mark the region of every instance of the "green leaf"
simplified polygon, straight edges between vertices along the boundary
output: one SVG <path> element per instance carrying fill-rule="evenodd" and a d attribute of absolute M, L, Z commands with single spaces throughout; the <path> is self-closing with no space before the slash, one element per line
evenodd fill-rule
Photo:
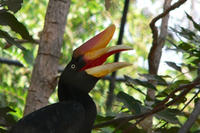
<path fill-rule="evenodd" d="M 195 129 L 197 130 L 193 131 L 193 133 L 200 133 L 200 129 Z"/>
<path fill-rule="evenodd" d="M 177 133 L 179 131 L 180 127 L 170 127 L 172 128 L 167 129 L 169 128 L 162 128 L 157 131 L 160 133 Z"/>
<path fill-rule="evenodd" d="M 164 91 L 160 92 L 155 96 L 158 97 L 164 97 L 169 96 L 167 95 L 169 94 Z"/>
<path fill-rule="evenodd" d="M 175 82 L 171 84 L 169 88 L 175 89 L 176 88 L 177 88 L 182 85 L 190 83 L 190 81 L 188 80 L 179 80 L 175 81 Z"/>
<path fill-rule="evenodd" d="M 181 63 L 181 66 L 183 66 L 187 67 L 189 71 L 196 71 L 197 69 L 197 67 L 193 66 L 190 64 Z M 200 60 L 199 59 L 199 61 L 200 61 Z M 198 63 L 197 62 L 197 64 L 198 64 Z"/>
<path fill-rule="evenodd" d="M 184 42 L 182 42 L 179 46 L 178 44 L 178 48 L 182 48 L 180 49 L 184 50 L 188 52 L 191 48 L 193 48 L 191 45 L 191 44 Z"/>
<path fill-rule="evenodd" d="M 9 112 L 16 112 L 14 110 L 9 107 L 1 107 L 0 110 L 0 116 L 4 116 Z"/>
<path fill-rule="evenodd" d="M 13 118 L 15 117 L 8 113 L 11 112 L 16 112 L 14 110 L 9 107 L 1 107 L 0 110 L 0 119 L 1 117 L 0 125 L 5 125 L 10 126 L 16 123 L 16 120 Z"/>
<path fill-rule="evenodd" d="M 181 67 L 180 67 L 177 65 L 175 64 L 177 63 L 171 62 L 166 61 L 167 65 L 178 71 L 182 72 Z"/>
<path fill-rule="evenodd" d="M 123 131 L 126 131 L 129 127 L 129 133 L 145 133 L 147 132 L 143 129 L 136 127 L 138 126 L 130 127 L 134 125 L 133 124 L 129 122 L 126 123 L 122 126 L 119 128 L 120 123 L 118 124 L 113 124 L 113 128 L 114 127 L 118 129 L 115 133 L 123 133 Z M 110 133 L 109 131 L 108 133 Z"/>
<path fill-rule="evenodd" d="M 120 122 L 122 121 L 117 121 L 119 122 L 115 122 L 109 125 L 109 127 L 116 128 L 118 128 L 118 130 L 116 130 L 116 133 L 119 133 L 117 132 L 122 133 L 120 132 L 124 131 L 132 125 L 132 123 L 128 122 L 123 124 L 124 125 L 119 128 L 119 125 L 123 123 Z M 95 121 L 95 125 L 96 124 L 108 121 L 114 119 L 114 116 L 108 116 L 104 117 L 99 115 L 98 114 Z M 131 127 L 131 131 L 137 133 L 144 133 L 146 132 L 142 129 L 138 129 L 137 127 L 133 127 L 132 129 Z M 103 126 L 106 127 L 108 127 L 108 125 Z"/>
<path fill-rule="evenodd" d="M 4 129 L 0 127 L 0 133 L 7 133 L 7 130 Z"/>
<path fill-rule="evenodd" d="M 200 62 L 200 57 L 198 58 L 193 60 L 192 63 L 197 66 L 198 66 L 198 65 Z"/>
<path fill-rule="evenodd" d="M 144 77 L 148 80 L 152 80 L 157 82 L 157 84 L 162 85 L 168 85 L 167 82 L 161 77 L 165 77 L 163 76 L 156 75 L 148 74 L 138 74 L 143 77 Z"/>
<path fill-rule="evenodd" d="M 7 98 L 6 94 L 2 93 L 0 93 L 0 107 L 2 107 L 7 106 L 8 102 L 7 103 Z"/>
<path fill-rule="evenodd" d="M 180 124 L 178 118 L 175 116 L 179 115 L 183 115 L 182 114 L 179 110 L 173 109 L 168 109 L 164 110 L 155 114 L 156 117 L 160 119 L 162 119 L 170 123 L 176 124 Z"/>
<path fill-rule="evenodd" d="M 183 28 L 185 27 L 180 27 L 180 30 L 177 30 L 173 28 L 171 28 L 173 32 L 174 31 L 176 33 L 177 33 L 181 36 L 191 41 L 195 41 L 194 40 L 196 36 L 195 32 L 192 31 L 188 29 Z"/>
<path fill-rule="evenodd" d="M 10 26 L 11 29 L 17 33 L 19 33 L 23 39 L 28 40 L 32 42 L 34 42 L 33 38 L 32 37 L 29 33 L 25 26 L 17 20 L 17 19 L 14 15 L 10 13 L 5 10 L 0 10 L 0 25 Z"/>
<path fill-rule="evenodd" d="M 15 13 L 19 10 L 20 10 L 22 6 L 23 0 L 6 0 L 4 3 L 7 5 L 8 9 L 14 12 Z"/>
<path fill-rule="evenodd" d="M 99 115 L 97 115 L 96 118 L 95 123 L 96 123 L 104 122 L 110 120 L 114 118 L 114 116 L 104 116 L 106 117 Z"/>
<path fill-rule="evenodd" d="M 142 81 L 138 79 L 134 79 L 126 75 L 124 76 L 126 81 L 134 84 L 144 86 L 142 87 L 149 88 L 155 90 L 157 90 L 155 86 L 150 83 L 146 81 Z"/>
<path fill-rule="evenodd" d="M 4 38 L 8 44 L 11 44 L 16 46 L 22 50 L 27 50 L 19 44 L 19 43 L 14 40 L 15 39 L 11 37 L 7 32 L 0 30 L 0 38 Z"/>
<path fill-rule="evenodd" d="M 190 40 L 194 40 L 195 35 L 196 36 L 195 32 L 192 31 L 183 27 L 179 27 L 181 28 L 181 32 L 180 30 L 179 34 Z"/>
<path fill-rule="evenodd" d="M 29 50 L 24 50 L 26 51 L 22 51 L 24 56 L 24 59 L 28 65 L 32 65 L 34 60 L 33 51 Z"/>
<path fill-rule="evenodd" d="M 164 89 L 162 89 L 164 90 L 160 92 L 155 96 L 158 97 L 164 97 L 168 96 L 169 92 L 170 93 L 175 89 L 182 85 L 190 83 L 190 81 L 188 80 L 178 80 L 173 83 L 169 85 L 170 86 Z"/>
<path fill-rule="evenodd" d="M 186 13 L 187 18 L 192 21 L 193 24 L 195 28 L 199 31 L 200 31 L 200 25 L 196 23 L 190 15 Z"/>
<path fill-rule="evenodd" d="M 6 123 L 8 126 L 12 126 L 13 125 L 17 122 L 15 119 L 13 115 L 9 114 L 8 113 L 5 117 Z"/>
<path fill-rule="evenodd" d="M 195 107 L 197 103 L 200 99 L 200 97 L 198 97 L 194 99 L 194 101 Z"/>
<path fill-rule="evenodd" d="M 141 102 L 137 100 L 131 96 L 121 91 L 117 94 L 117 97 L 120 101 L 124 103 L 124 104 L 130 111 L 134 113 L 139 114 L 141 113 L 141 107 L 140 109 L 141 105 Z"/>

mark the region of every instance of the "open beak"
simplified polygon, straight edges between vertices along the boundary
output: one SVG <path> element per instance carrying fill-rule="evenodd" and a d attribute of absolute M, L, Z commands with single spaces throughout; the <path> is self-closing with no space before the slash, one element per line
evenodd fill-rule
<path fill-rule="evenodd" d="M 111 47 L 106 47 L 112 38 L 113 35 L 115 31 L 115 25 L 111 25 L 103 31 L 92 38 L 76 49 L 74 50 L 73 57 L 83 56 L 82 57 L 86 64 L 85 65 L 81 70 L 82 71 L 84 70 L 88 74 L 99 78 L 104 76 L 123 67 L 129 66 L 131 65 L 130 63 L 120 62 L 106 64 L 102 65 L 110 55 L 123 51 L 128 50 L 132 50 L 132 48 L 127 46 L 121 45 L 119 45 Z"/>

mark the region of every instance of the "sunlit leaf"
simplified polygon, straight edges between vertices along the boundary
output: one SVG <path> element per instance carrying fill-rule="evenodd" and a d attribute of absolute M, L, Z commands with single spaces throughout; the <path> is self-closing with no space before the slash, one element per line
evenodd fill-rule
<path fill-rule="evenodd" d="M 171 109 L 167 109 L 165 110 L 164 110 L 155 114 L 155 116 L 159 118 L 160 119 L 162 119 L 170 123 L 176 124 L 180 124 L 178 118 L 175 116 L 180 115 L 181 115 L 181 112 L 178 110 Z"/>
<path fill-rule="evenodd" d="M 7 42 L 8 44 L 17 46 L 19 48 L 22 50 L 27 50 L 25 48 L 21 46 L 18 42 L 14 41 L 16 40 L 10 36 L 7 32 L 0 30 L 0 38 L 4 38 Z"/>
<path fill-rule="evenodd" d="M 2 25 L 9 26 L 11 29 L 17 33 L 19 33 L 23 39 L 28 40 L 34 42 L 33 38 L 30 35 L 28 31 L 24 25 L 25 24 L 23 24 L 17 20 L 17 19 L 14 15 L 10 13 L 5 10 L 0 10 L 0 25 Z"/>
<path fill-rule="evenodd" d="M 127 108 L 129 108 L 130 111 L 134 113 L 139 114 L 141 113 L 141 110 L 140 105 L 141 107 L 141 102 L 137 100 L 131 96 L 121 91 L 121 93 L 120 91 L 117 95 L 117 98 L 124 103 Z"/>
<path fill-rule="evenodd" d="M 168 93 L 164 92 L 166 91 L 162 91 L 160 92 L 155 96 L 158 97 L 164 97 L 168 96 Z"/>
<path fill-rule="evenodd" d="M 9 112 L 16 112 L 14 110 L 9 107 L 0 107 L 0 115 L 2 116 L 8 113 Z"/>
<path fill-rule="evenodd" d="M 8 106 L 6 105 L 8 104 L 6 95 L 2 93 L 0 93 L 0 107 Z"/>
<path fill-rule="evenodd" d="M 33 53 L 33 51 L 29 50 L 25 50 L 24 52 L 23 50 L 24 58 L 27 64 L 32 65 L 34 60 Z"/>
<path fill-rule="evenodd" d="M 157 90 L 156 87 L 147 81 L 142 81 L 138 79 L 134 79 L 130 77 L 125 75 L 126 76 L 124 76 L 126 81 L 130 82 L 136 85 L 140 85 L 146 88 L 151 88 L 149 89 Z"/>
<path fill-rule="evenodd" d="M 15 14 L 19 9 L 20 11 L 23 1 L 24 0 L 6 0 L 4 3 L 7 5 L 8 9 L 14 12 Z"/>
<path fill-rule="evenodd" d="M 177 80 L 169 86 L 169 88 L 173 88 L 173 89 L 177 88 L 182 85 L 184 85 L 190 83 L 190 81 L 188 80 Z"/>
<path fill-rule="evenodd" d="M 15 123 L 16 123 L 16 121 L 12 115 L 8 113 L 11 112 L 16 112 L 14 110 L 9 107 L 1 107 L 0 110 L 0 126 L 3 125 L 11 126 L 12 125 Z"/>
<path fill-rule="evenodd" d="M 188 51 L 192 48 L 194 47 L 190 46 L 192 45 L 185 42 L 183 42 L 179 45 L 178 46 L 178 47 L 186 51 Z"/>
<path fill-rule="evenodd" d="M 104 116 L 106 117 L 99 115 L 97 115 L 96 118 L 95 122 L 97 123 L 104 122 L 110 120 L 114 118 L 114 116 Z"/>
<path fill-rule="evenodd" d="M 157 82 L 157 84 L 162 85 L 168 85 L 166 81 L 162 78 L 163 76 L 156 75 L 148 74 L 138 74 L 143 77 L 144 77 L 148 80 L 152 80 Z"/>
<path fill-rule="evenodd" d="M 191 62 L 195 65 L 198 66 L 198 65 L 200 62 L 200 57 L 195 59 Z"/>

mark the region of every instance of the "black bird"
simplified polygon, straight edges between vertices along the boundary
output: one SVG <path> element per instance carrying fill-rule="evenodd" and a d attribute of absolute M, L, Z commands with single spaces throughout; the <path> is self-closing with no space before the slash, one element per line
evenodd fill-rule
<path fill-rule="evenodd" d="M 125 46 L 120 46 L 106 47 L 113 35 L 116 27 L 112 25 L 82 45 L 78 48 L 74 50 L 71 62 L 68 64 L 62 73 L 60 79 L 58 83 L 58 94 L 59 102 L 51 105 L 49 105 L 31 113 L 20 120 L 12 127 L 9 133 L 91 133 L 92 127 L 96 117 L 97 112 L 95 104 L 92 99 L 88 94 L 95 85 L 98 80 L 109 73 L 114 71 L 120 68 L 131 65 L 129 63 L 121 62 L 106 64 L 102 65 L 106 60 L 109 56 L 115 53 L 126 50 L 130 50 L 132 48 Z"/>

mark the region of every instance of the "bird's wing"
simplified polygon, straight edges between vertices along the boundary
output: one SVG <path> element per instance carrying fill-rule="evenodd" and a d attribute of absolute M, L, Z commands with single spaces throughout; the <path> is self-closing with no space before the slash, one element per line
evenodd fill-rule
<path fill-rule="evenodd" d="M 26 116 L 22 119 L 13 127 L 9 133 L 81 133 L 81 129 L 84 124 L 85 114 L 85 110 L 83 106 L 79 103 L 73 101 L 70 101 L 66 102 L 61 102 L 47 106 L 36 111 Z"/>

